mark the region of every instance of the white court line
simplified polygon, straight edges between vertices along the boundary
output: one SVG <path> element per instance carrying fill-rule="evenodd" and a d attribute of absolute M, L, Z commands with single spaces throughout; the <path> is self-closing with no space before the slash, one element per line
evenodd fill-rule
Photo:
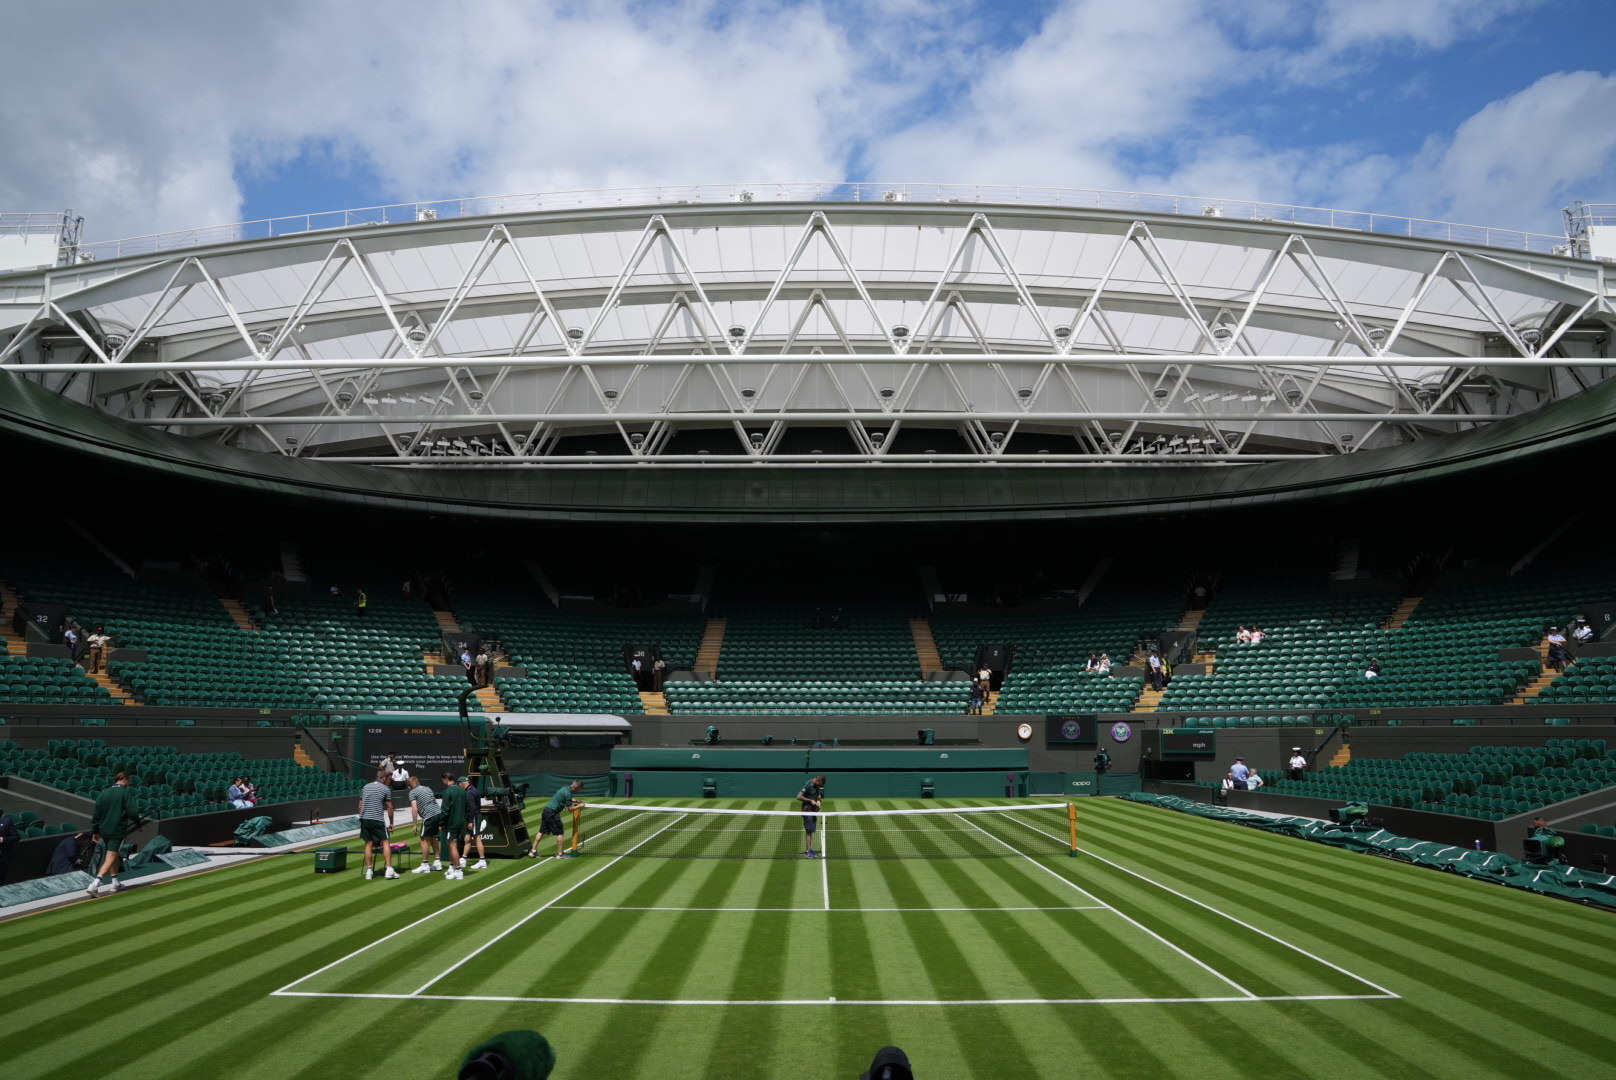
<path fill-rule="evenodd" d="M 1019 854 L 1033 865 L 1050 874 L 1099 904 L 1112 911 L 1124 920 L 1240 992 L 1248 998 L 1255 998 L 1257 995 L 1141 923 L 1091 894 L 1063 875 L 1044 865 L 1026 853 L 962 817 L 961 820 L 1002 845 Z"/>
<path fill-rule="evenodd" d="M 702 999 L 638 999 L 587 997 L 532 997 L 518 996 L 354 993 L 295 991 L 282 996 L 321 998 L 348 998 L 402 1001 L 434 1000 L 452 1002 L 685 1006 L 868 1006 L 893 1005 L 928 1006 L 1186 1004 L 1278 1002 L 1367 1001 L 1397 998 L 1394 994 L 1261 996 L 1177 997 L 947 999 L 836 999 L 832 998 L 756 1000 Z"/>
<path fill-rule="evenodd" d="M 681 819 L 682 815 L 643 839 L 604 865 L 542 905 L 526 916 L 429 980 L 409 996 L 416 997 L 504 938 L 553 905 L 558 901 L 589 882 L 629 855 L 635 850 L 654 839 Z"/>
<path fill-rule="evenodd" d="M 1244 928 L 1285 946 L 1322 965 L 1330 968 L 1372 988 L 1388 998 L 1401 999 L 1399 995 L 1330 961 L 1324 959 L 1288 941 L 1218 909 L 1200 900 L 1171 888 L 1127 867 L 1080 847 L 1080 851 L 1093 858 L 1218 915 Z M 1033 831 L 1058 840 L 1062 838 L 1010 816 L 1009 820 Z"/>
<path fill-rule="evenodd" d="M 545 865 L 550 861 L 546 859 L 537 862 L 488 886 L 440 908 L 409 924 L 351 952 L 345 956 L 291 982 L 276 991 L 271 992 L 270 996 L 288 996 L 290 989 L 373 948 L 463 904 Z M 636 816 L 602 831 L 601 835 L 612 830 L 627 825 L 638 818 Z"/>
<path fill-rule="evenodd" d="M 828 859 L 826 853 L 825 840 L 828 834 L 828 819 L 821 818 L 820 858 L 822 873 L 823 897 L 825 910 L 831 910 L 831 903 L 828 879 Z"/>
<path fill-rule="evenodd" d="M 1011 907 L 868 907 L 829 909 L 837 912 L 870 913 L 992 912 L 1067 911 L 1111 910 L 1100 905 L 1068 905 L 1056 907 L 1015 906 Z M 699 907 L 592 905 L 552 905 L 551 910 L 701 912 L 740 912 L 745 913 L 778 912 L 820 913 L 821 909 L 800 907 Z"/>

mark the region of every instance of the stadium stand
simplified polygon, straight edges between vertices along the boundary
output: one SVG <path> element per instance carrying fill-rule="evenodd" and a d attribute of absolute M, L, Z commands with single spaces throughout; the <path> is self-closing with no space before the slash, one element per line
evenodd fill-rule
<path fill-rule="evenodd" d="M 1290 781 L 1282 771 L 1262 770 L 1266 791 L 1347 800 L 1363 799 L 1383 804 L 1487 820 L 1501 820 L 1616 784 L 1616 751 L 1608 750 L 1604 739 L 1550 739 L 1540 747 L 1473 745 L 1463 754 L 1416 752 L 1397 759 L 1356 759 L 1343 766 L 1319 768 L 1305 781 Z"/>
<path fill-rule="evenodd" d="M 109 746 L 104 738 L 52 740 L 46 748 L 23 748 L 11 741 L 0 743 L 0 771 L 91 799 L 110 783 L 116 771 L 128 772 L 139 812 L 145 816 L 172 817 L 223 809 L 226 789 L 234 777 L 249 775 L 258 789 L 258 806 L 357 793 L 360 783 L 285 759 L 248 759 L 238 753 L 184 753 L 174 746 L 150 745 Z"/>
<path fill-rule="evenodd" d="M 660 647 L 670 669 L 692 666 L 705 622 L 698 613 L 659 614 L 632 611 L 610 612 L 557 610 L 536 593 L 528 596 L 459 590 L 454 603 L 466 629 L 499 639 L 510 661 L 526 670 L 527 678 L 496 677 L 495 687 L 511 709 L 521 712 L 640 713 L 644 711 L 624 656 L 624 646 L 645 644 Z"/>

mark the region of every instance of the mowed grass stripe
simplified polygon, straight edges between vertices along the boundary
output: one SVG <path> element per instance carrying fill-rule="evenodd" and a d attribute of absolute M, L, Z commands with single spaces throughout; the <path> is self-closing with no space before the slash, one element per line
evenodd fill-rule
<path fill-rule="evenodd" d="M 1257 996 L 1286 996 L 1320 994 L 1377 994 L 1376 988 L 1310 958 L 1297 951 L 1135 877 L 1128 876 L 1093 858 L 1051 859 L 1044 865 L 1186 952 Z M 998 830 L 1034 837 L 1040 835 L 1007 822 L 998 824 Z"/>
<path fill-rule="evenodd" d="M 487 871 L 469 871 L 463 880 L 446 880 L 440 875 L 406 875 L 397 881 L 348 882 L 348 886 L 367 891 L 374 905 L 392 905 L 392 915 L 401 901 L 423 908 L 416 917 L 401 924 L 408 928 L 391 940 L 381 940 L 398 928 L 397 924 L 375 934 L 358 955 L 333 957 L 340 962 L 325 972 L 317 966 L 309 970 L 315 975 L 286 988 L 295 992 L 355 993 L 410 993 L 465 956 L 467 952 L 510 927 L 514 921 L 578 882 L 560 871 L 570 863 L 553 859 L 546 861 L 495 860 Z M 646 828 L 637 821 L 627 821 L 621 831 L 632 832 Z"/>
<path fill-rule="evenodd" d="M 549 909 L 533 914 L 556 896 L 506 914 L 506 929 L 528 920 L 491 946 L 494 934 L 468 938 L 468 949 L 483 949 L 476 963 L 464 964 L 436 981 L 425 991 L 435 995 L 460 996 L 491 993 L 518 996 L 623 996 L 607 992 L 590 993 L 587 986 L 618 984 L 644 961 L 643 953 L 636 955 L 630 943 L 636 929 L 653 913 L 634 909 L 616 912 Z M 617 873 L 633 873 L 639 862 L 620 856 L 604 856 L 594 860 L 572 860 L 559 863 L 572 899 L 584 902 Z M 656 907 L 676 880 L 676 875 L 655 872 L 666 864 L 646 863 L 628 900 L 633 907 Z M 687 865 L 713 867 L 725 864 L 704 861 Z M 676 823 L 672 816 L 658 823 L 657 829 Z M 558 956 L 552 945 L 568 942 Z M 491 979 L 497 979 L 498 989 L 491 989 Z"/>
<path fill-rule="evenodd" d="M 1374 905 L 1363 912 L 1334 898 L 1359 888 L 1364 875 L 1430 874 L 1423 870 L 1323 847 L 1326 860 L 1335 862 L 1334 874 L 1313 874 L 1317 888 L 1309 893 L 1316 916 L 1308 919 L 1289 904 L 1290 918 L 1321 939 L 1332 939 L 1345 949 L 1358 949 L 1361 958 L 1344 965 L 1374 977 L 1379 962 L 1391 969 L 1378 978 L 1411 1000 L 1406 1006 L 1388 1011 L 1386 1023 L 1402 1037 L 1416 1043 L 1443 1043 L 1431 1053 L 1461 1056 L 1483 1074 L 1503 1066 L 1506 1075 L 1543 1075 L 1544 1062 L 1560 1059 L 1583 1069 L 1611 1051 L 1605 1007 L 1583 1008 L 1568 996 L 1551 1009 L 1539 1008 L 1546 980 L 1577 977 L 1578 969 L 1551 964 L 1546 970 L 1501 970 L 1492 946 L 1544 918 L 1527 910 L 1548 903 L 1553 914 L 1598 914 L 1521 892 L 1512 894 L 1521 908 L 1513 918 L 1499 918 L 1490 935 L 1470 929 L 1450 934 L 1447 926 L 1464 919 L 1468 889 L 1454 888 L 1453 903 L 1419 914 L 1420 901 L 1406 899 L 1393 881 L 1374 890 Z M 1215 824 L 1241 838 L 1253 831 L 1225 824 L 1197 821 L 1196 843 L 1174 853 L 1177 861 L 1192 861 L 1207 844 L 1199 838 L 1206 825 Z M 1612 987 L 1608 976 L 1594 973 L 1588 990 L 1602 1003 Z M 1575 1038 L 1562 1040 L 1546 1033 L 1563 1030 L 1568 1019 L 1582 1024 Z M 1487 1016 L 1487 1023 L 1454 1025 L 1452 1016 Z M 1131 853 L 1134 861 L 1148 863 L 1161 857 L 1142 848 Z M 1437 881 L 1457 886 L 1478 884 L 1433 875 Z M 1165 874 L 1173 868 L 1165 861 L 1155 869 Z M 1315 847 L 1302 841 L 1292 841 L 1300 848 Z M 1217 887 L 1232 890 L 1226 878 Z"/>
<path fill-rule="evenodd" d="M 1410 950 L 1436 949 L 1437 958 L 1451 951 L 1486 949 L 1492 971 L 1522 980 L 1542 996 L 1562 998 L 1561 1008 L 1616 1009 L 1616 993 L 1597 950 L 1578 951 L 1564 931 L 1558 935 L 1530 935 L 1517 932 L 1526 909 L 1548 903 L 1556 914 L 1591 916 L 1596 931 L 1612 938 L 1610 920 L 1591 910 L 1383 860 L 1365 858 L 1291 839 L 1289 844 L 1334 856 L 1332 867 L 1313 859 L 1308 870 L 1274 863 L 1263 878 L 1267 891 L 1285 893 L 1297 902 L 1285 905 L 1280 917 L 1294 925 L 1307 896 L 1323 888 L 1342 900 L 1337 918 L 1342 924 L 1358 921 L 1364 933 L 1375 934 L 1383 927 L 1388 884 L 1378 878 L 1393 878 L 1397 909 L 1405 919 L 1423 919 L 1431 932 L 1409 941 Z M 1243 839 L 1251 831 L 1225 825 L 1226 835 L 1215 842 L 1203 839 L 1176 861 L 1206 863 L 1214 850 L 1226 851 L 1229 839 Z M 1504 893 L 1497 917 L 1483 918 L 1457 895 L 1480 888 Z M 1410 877 L 1425 878 L 1448 891 L 1448 901 L 1427 900 L 1427 889 L 1403 887 Z M 1581 972 L 1586 978 L 1567 978 L 1568 972 Z M 1222 886 L 1227 892 L 1235 892 L 1225 879 Z M 1141 847 L 1139 858 L 1152 858 Z"/>

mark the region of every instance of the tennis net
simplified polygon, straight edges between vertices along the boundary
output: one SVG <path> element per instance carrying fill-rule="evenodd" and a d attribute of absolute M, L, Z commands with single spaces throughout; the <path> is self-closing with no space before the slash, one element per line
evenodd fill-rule
<path fill-rule="evenodd" d="M 1065 836 L 1070 805 L 1066 803 L 1033 803 L 945 808 L 827 811 L 815 815 L 814 853 L 833 859 L 971 859 L 1068 854 L 1068 847 L 1047 835 Z M 799 811 L 727 809 L 591 802 L 580 817 L 580 853 L 669 858 L 767 859 L 805 857 L 805 815 Z M 1027 829 L 1021 822 L 1040 824 L 1040 832 Z"/>

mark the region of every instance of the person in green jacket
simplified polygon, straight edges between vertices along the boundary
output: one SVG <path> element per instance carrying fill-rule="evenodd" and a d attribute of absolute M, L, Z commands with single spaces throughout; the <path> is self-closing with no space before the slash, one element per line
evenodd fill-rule
<path fill-rule="evenodd" d="M 446 772 L 441 775 L 446 787 L 439 799 L 443 841 L 449 852 L 449 863 L 443 877 L 447 880 L 463 878 L 463 868 L 462 839 L 468 826 L 466 786 L 469 782 L 466 777 L 455 778 L 451 773 Z"/>
<path fill-rule="evenodd" d="M 120 865 L 120 848 L 128 831 L 141 825 L 127 774 L 121 771 L 115 774 L 113 784 L 98 794 L 92 814 L 92 827 L 95 839 L 104 845 L 105 855 L 96 876 L 86 890 L 87 895 L 93 898 L 99 894 L 103 878 L 110 876 L 111 891 L 118 892 L 122 887 L 117 876 Z"/>

